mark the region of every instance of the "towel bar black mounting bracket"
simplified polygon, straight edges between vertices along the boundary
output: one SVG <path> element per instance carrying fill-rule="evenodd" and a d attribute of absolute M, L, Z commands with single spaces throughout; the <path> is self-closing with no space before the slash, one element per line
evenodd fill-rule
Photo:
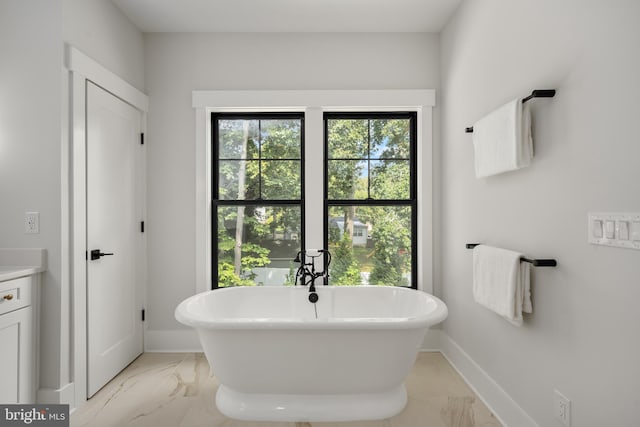
<path fill-rule="evenodd" d="M 554 259 L 531 259 L 523 257 L 522 257 L 520 261 L 530 263 L 534 266 L 539 267 L 553 267 L 557 266 L 557 261 Z M 467 249 L 472 249 L 481 244 L 479 243 L 467 243 L 466 246 Z"/>

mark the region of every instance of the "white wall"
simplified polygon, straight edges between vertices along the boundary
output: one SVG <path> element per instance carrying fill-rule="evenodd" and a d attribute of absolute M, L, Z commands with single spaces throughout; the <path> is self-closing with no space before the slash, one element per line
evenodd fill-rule
<path fill-rule="evenodd" d="M 145 34 L 145 82 L 150 101 L 148 128 L 148 256 L 149 262 L 147 307 L 149 331 L 182 329 L 173 316 L 174 309 L 181 300 L 195 293 L 195 112 L 191 105 L 191 91 L 196 90 L 360 89 L 384 89 L 439 88 L 439 39 L 437 35 L 423 34 Z"/>
<path fill-rule="evenodd" d="M 444 331 L 520 405 L 541 426 L 558 426 L 552 416 L 552 392 L 556 388 L 572 400 L 572 426 L 637 426 L 640 377 L 640 309 L 640 251 L 587 245 L 587 211 L 640 211 L 640 147 L 637 124 L 640 113 L 640 25 L 640 2 L 630 0 L 590 1 L 521 0 L 514 2 L 491 0 L 465 1 L 441 35 L 442 73 L 442 275 L 441 294 L 450 308 Z M 471 138 L 463 129 L 496 107 L 517 96 L 523 96 L 538 88 L 557 88 L 556 98 L 534 102 L 534 131 L 536 158 L 531 168 L 484 179 L 475 179 Z M 523 328 L 517 328 L 473 302 L 471 292 L 471 252 L 464 248 L 465 242 L 482 242 L 521 251 L 537 258 L 557 258 L 558 268 L 536 268 L 533 274 L 534 314 L 526 317 Z"/>
<path fill-rule="evenodd" d="M 61 80 L 62 52 L 60 14 L 60 1 L 41 0 L 37 1 L 3 0 L 0 4 L 0 98 L 0 246 L 25 248 L 34 247 L 46 248 L 48 252 L 48 270 L 45 274 L 42 299 L 53 304 L 42 304 L 42 346 L 47 352 L 47 358 L 43 365 L 41 383 L 53 387 L 58 381 L 60 322 L 61 278 L 61 128 Z M 40 234 L 24 234 L 24 214 L 27 210 L 40 212 Z"/>
<path fill-rule="evenodd" d="M 144 91 L 144 40 L 142 34 L 111 1 L 99 0 L 63 0 L 63 39 L 74 46 L 141 91 Z"/>

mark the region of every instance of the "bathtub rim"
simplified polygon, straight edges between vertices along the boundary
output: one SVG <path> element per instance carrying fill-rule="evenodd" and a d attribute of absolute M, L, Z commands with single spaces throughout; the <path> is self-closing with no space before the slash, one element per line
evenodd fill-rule
<path fill-rule="evenodd" d="M 215 289 L 196 294 L 182 301 L 176 308 L 174 313 L 176 320 L 183 324 L 197 329 L 218 330 L 254 330 L 258 329 L 275 330 L 329 330 L 333 329 L 346 330 L 356 330 L 405 329 L 416 329 L 427 328 L 443 321 L 448 316 L 448 309 L 444 302 L 435 296 L 423 291 L 409 288 L 389 286 L 359 285 L 358 288 L 378 289 L 385 288 L 403 292 L 421 292 L 424 298 L 429 299 L 435 303 L 435 308 L 424 315 L 416 316 L 334 318 L 318 319 L 254 317 L 209 319 L 202 316 L 197 316 L 188 309 L 189 304 L 205 295 L 227 291 L 245 292 L 253 288 L 237 287 Z M 298 289 L 307 290 L 303 286 Z M 239 289 L 248 289 L 243 291 Z"/>

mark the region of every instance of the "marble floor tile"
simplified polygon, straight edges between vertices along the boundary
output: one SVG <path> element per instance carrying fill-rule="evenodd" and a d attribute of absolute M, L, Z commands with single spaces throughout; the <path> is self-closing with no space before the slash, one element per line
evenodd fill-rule
<path fill-rule="evenodd" d="M 71 426 L 78 427 L 340 427 L 500 427 L 501 425 L 441 354 L 424 352 L 419 354 L 413 369 L 406 381 L 409 399 L 406 408 L 399 414 L 386 420 L 333 423 L 308 422 L 286 423 L 264 422 L 249 422 L 229 419 L 220 413 L 215 406 L 215 395 L 218 385 L 217 379 L 210 374 L 208 362 L 202 353 L 144 353 L 88 401 L 71 415 Z"/>
<path fill-rule="evenodd" d="M 418 355 L 418 359 L 411 373 L 405 382 L 409 395 L 417 399 L 425 399 L 436 396 L 451 396 L 468 395 L 470 390 L 465 382 L 441 354 L 434 352 L 423 352 Z"/>

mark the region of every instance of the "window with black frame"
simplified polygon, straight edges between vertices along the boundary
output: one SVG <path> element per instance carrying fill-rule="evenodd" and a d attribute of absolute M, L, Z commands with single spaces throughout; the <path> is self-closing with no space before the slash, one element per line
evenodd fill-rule
<path fill-rule="evenodd" d="M 213 288 L 234 286 L 279 285 L 293 284 L 295 269 L 293 262 L 297 252 L 304 246 L 304 118 L 303 113 L 254 113 L 250 114 L 212 113 L 212 143 L 213 165 L 212 266 Z"/>
<path fill-rule="evenodd" d="M 416 113 L 411 112 L 359 113 L 336 113 L 324 113 L 325 135 L 325 245 L 333 255 L 329 283 L 333 285 L 355 285 L 362 284 L 417 287 L 417 236 Z"/>

